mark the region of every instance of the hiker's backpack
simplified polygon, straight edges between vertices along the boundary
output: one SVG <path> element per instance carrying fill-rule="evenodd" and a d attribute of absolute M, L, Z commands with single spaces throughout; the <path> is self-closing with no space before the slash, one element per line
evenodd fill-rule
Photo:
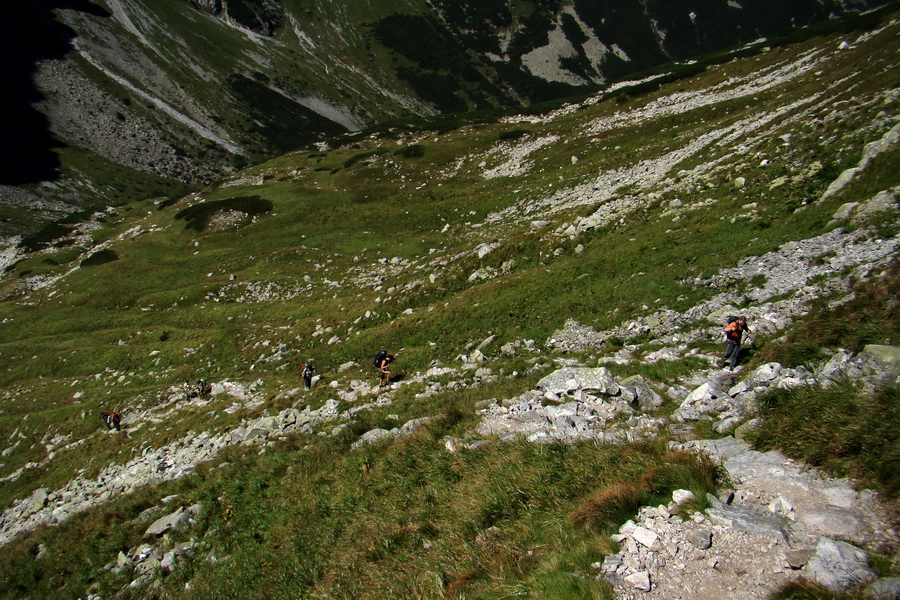
<path fill-rule="evenodd" d="M 383 361 L 388 355 L 388 352 L 385 350 L 380 350 L 375 357 L 373 363 L 373 367 L 380 368 Z"/>
<path fill-rule="evenodd" d="M 726 320 L 726 324 L 729 325 L 734 322 L 736 321 L 741 317 L 737 316 L 735 316 L 731 315 L 733 316 L 728 316 Z"/>

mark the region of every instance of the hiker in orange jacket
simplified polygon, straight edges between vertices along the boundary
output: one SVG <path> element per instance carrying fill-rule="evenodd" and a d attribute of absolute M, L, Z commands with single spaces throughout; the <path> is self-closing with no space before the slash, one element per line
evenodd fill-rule
<path fill-rule="evenodd" d="M 745 317 L 742 316 L 738 318 L 730 321 L 724 329 L 726 340 L 726 351 L 723 360 L 726 364 L 730 361 L 729 371 L 733 371 L 737 364 L 740 351 L 742 336 L 744 332 L 750 333 Z"/>

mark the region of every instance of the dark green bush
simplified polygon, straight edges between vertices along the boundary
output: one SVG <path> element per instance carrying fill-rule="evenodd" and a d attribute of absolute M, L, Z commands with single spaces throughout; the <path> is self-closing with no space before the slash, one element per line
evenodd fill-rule
<path fill-rule="evenodd" d="M 112 250 L 107 249 L 105 250 L 101 250 L 92 254 L 83 260 L 79 265 L 83 267 L 92 266 L 97 266 L 118 260 L 119 258 L 118 254 Z"/>
<path fill-rule="evenodd" d="M 176 220 L 186 220 L 185 229 L 190 229 L 202 232 L 216 213 L 229 210 L 242 212 L 250 216 L 265 214 L 273 208 L 272 202 L 259 196 L 250 196 L 248 197 L 237 197 L 216 201 L 204 202 L 185 209 L 175 215 Z"/>

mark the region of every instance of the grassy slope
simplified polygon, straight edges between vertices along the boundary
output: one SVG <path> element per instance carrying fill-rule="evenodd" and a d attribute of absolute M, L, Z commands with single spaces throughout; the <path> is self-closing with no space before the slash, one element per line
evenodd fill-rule
<path fill-rule="evenodd" d="M 542 124 L 480 124 L 444 132 L 374 135 L 323 153 L 308 151 L 280 157 L 241 173 L 265 183 L 215 186 L 163 208 L 152 198 L 121 207 L 92 237 L 108 241 L 136 226 L 150 232 L 112 244 L 119 260 L 73 271 L 61 283 L 0 305 L 0 385 L 3 390 L 0 439 L 25 441 L 3 460 L 2 477 L 47 455 L 40 441 L 61 433 L 88 440 L 0 489 L 3 507 L 39 487 L 57 488 L 83 467 L 88 477 L 109 461 L 123 462 L 148 445 L 160 445 L 193 430 L 228 430 L 245 414 L 215 417 L 210 411 L 231 403 L 181 411 L 176 421 L 137 430 L 130 438 L 97 435 L 98 411 L 162 404 L 168 387 L 188 378 L 264 380 L 271 411 L 287 406 L 275 394 L 299 385 L 299 365 L 311 354 L 327 377 L 344 361 L 366 362 L 376 347 L 400 348 L 401 368 L 409 374 L 437 359 L 448 362 L 468 344 L 496 333 L 501 342 L 521 338 L 542 342 L 569 317 L 602 329 L 644 313 L 643 305 L 685 309 L 713 292 L 680 283 L 792 240 L 818 234 L 839 205 L 896 184 L 896 152 L 881 158 L 875 169 L 830 202 L 793 212 L 801 202 L 814 199 L 838 172 L 858 161 L 863 144 L 884 133 L 866 128 L 886 106 L 866 102 L 877 90 L 897 87 L 895 32 L 889 31 L 829 62 L 826 79 L 810 75 L 760 95 L 587 137 L 581 134 L 582 124 L 681 90 L 701 89 L 778 62 L 819 45 L 833 49 L 842 38 L 814 39 L 720 67 L 624 104 L 609 100 Z M 102 565 L 136 543 L 142 528 L 129 520 L 160 497 L 173 492 L 204 503 L 215 554 L 233 558 L 217 565 L 200 561 L 172 576 L 172 591 L 191 580 L 197 597 L 250 597 L 268 587 L 313 597 L 433 597 L 466 592 L 473 596 L 602 597 L 603 587 L 579 578 L 607 547 L 594 534 L 671 487 L 709 485 L 706 474 L 640 479 L 639 475 L 675 468 L 661 450 L 501 446 L 476 455 L 448 456 L 437 442 L 443 434 L 460 434 L 473 426 L 472 405 L 483 398 L 512 396 L 534 384 L 534 377 L 423 401 L 405 390 L 390 407 L 362 417 L 354 433 L 433 413 L 458 414 L 411 441 L 351 454 L 351 437 L 295 439 L 260 456 L 235 450 L 228 458 L 235 466 L 141 492 L 48 531 L 25 536 L 1 552 L 9 597 L 41 596 L 61 583 L 64 597 L 82 596 Z M 745 154 L 729 159 L 693 193 L 677 192 L 650 203 L 620 226 L 591 231 L 573 242 L 531 229 L 526 221 L 474 229 L 488 214 L 522 198 L 540 199 L 560 188 L 663 152 L 708 130 L 757 114 L 820 89 L 858 70 L 855 88 L 835 91 L 822 116 L 838 102 L 853 99 L 841 119 L 785 125 L 794 138 L 786 151 L 775 129 Z M 479 165 L 505 132 L 523 128 L 534 137 L 555 134 L 568 142 L 534 152 L 531 171 L 518 177 L 484 180 Z M 175 216 L 192 203 L 254 196 L 271 201 L 273 210 L 238 229 L 191 231 Z M 7 292 L 25 275 L 65 273 L 80 260 L 70 246 L 26 259 L 1 282 Z M 239 303 L 207 297 L 223 286 L 269 281 L 298 296 L 282 302 Z M 348 278 L 380 268 L 376 260 L 398 257 L 412 265 L 374 288 L 349 285 Z M 615 482 L 625 487 L 608 502 L 615 508 L 591 528 L 579 517 Z M 681 220 L 677 229 L 657 216 L 674 199 L 709 203 Z M 470 273 L 485 265 L 499 268 L 511 257 L 518 263 L 511 274 L 482 283 L 468 283 Z M 502 245 L 482 260 L 468 256 L 441 266 L 427 263 L 495 240 Z M 782 175 L 796 175 L 818 159 L 824 170 L 770 191 L 769 184 Z M 760 217 L 730 221 L 736 207 L 753 199 Z M 289 349 L 285 362 L 258 362 L 281 342 Z M 28 556 L 40 541 L 55 549 L 43 565 Z M 556 225 L 593 211 L 587 207 L 551 217 Z M 715 148 L 690 160 L 703 165 L 729 150 Z M 127 583 L 105 576 L 95 582 L 103 592 Z M 415 143 L 425 147 L 421 157 L 395 154 Z M 739 174 L 750 183 L 738 196 L 731 181 Z M 93 541 L 67 553 L 58 550 L 84 537 Z M 329 391 L 321 389 L 304 401 L 323 403 Z M 496 366 L 523 371 L 527 365 L 511 361 Z M 453 177 L 440 176 L 468 157 Z M 317 325 L 335 330 L 313 338 Z M 424 283 L 409 292 L 403 289 L 413 279 Z M 236 565 L 246 577 L 232 578 Z M 342 343 L 325 343 L 335 333 Z"/>

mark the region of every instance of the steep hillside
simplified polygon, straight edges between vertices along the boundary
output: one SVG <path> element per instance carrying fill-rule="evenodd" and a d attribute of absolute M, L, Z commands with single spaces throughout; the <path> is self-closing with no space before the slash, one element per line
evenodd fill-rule
<path fill-rule="evenodd" d="M 665 4 L 638 2 L 421 2 L 311 3 L 264 0 L 82 0 L 18 4 L 11 12 L 4 41 L 15 61 L 4 73 L 4 88 L 12 90 L 2 115 L 6 142 L 0 168 L 0 234 L 33 233 L 49 222 L 81 211 L 114 206 L 147 195 L 181 195 L 189 184 L 207 183 L 236 168 L 346 132 L 357 131 L 393 119 L 475 110 L 497 111 L 570 95 L 580 89 L 595 89 L 632 73 L 785 32 L 840 14 L 886 4 L 885 0 L 728 3 L 694 1 L 674 11 Z"/>
<path fill-rule="evenodd" d="M 475 113 L 394 124 L 278 156 L 181 196 L 149 196 L 63 224 L 5 250 L 0 295 L 0 598 L 63 598 L 627 598 L 639 591 L 684 598 L 696 581 L 711 581 L 710 597 L 760 598 L 805 576 L 823 584 L 845 564 L 820 566 L 828 549 L 851 543 L 873 563 L 837 589 L 896 573 L 897 541 L 889 512 L 897 502 L 897 390 L 898 104 L 898 15 L 886 12 L 821 35 L 799 36 L 778 45 L 765 42 L 593 94 L 500 118 Z M 722 370 L 722 329 L 731 314 L 747 315 L 753 336 L 734 371 Z M 777 448 L 864 487 L 809 473 L 779 454 L 762 454 L 727 436 L 736 433 L 766 449 Z M 381 387 L 371 359 L 382 347 L 396 356 L 392 381 Z M 210 393 L 186 398 L 180 386 L 201 377 L 211 385 Z M 313 358 L 320 379 L 306 391 L 299 370 Z M 770 476 L 774 468 L 806 493 L 795 496 Z M 103 411 L 122 414 L 122 431 L 106 430 Z M 725 484 L 737 487 L 724 503 L 709 495 Z M 699 449 L 724 460 L 731 482 Z M 254 11 L 259 28 L 274 20 Z M 155 45 L 163 56 L 179 46 Z"/>

